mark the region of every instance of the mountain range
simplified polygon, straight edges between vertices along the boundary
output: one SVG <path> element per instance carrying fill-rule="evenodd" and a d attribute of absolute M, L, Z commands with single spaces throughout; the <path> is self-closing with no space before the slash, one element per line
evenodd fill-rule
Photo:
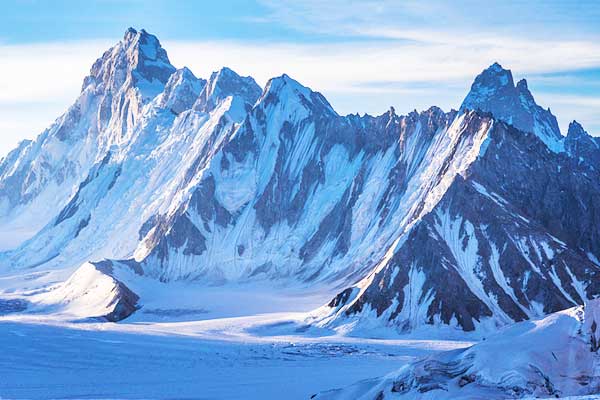
<path fill-rule="evenodd" d="M 553 113 L 537 104 L 524 79 L 515 84 L 510 71 L 495 63 L 478 75 L 458 111 L 436 108 L 398 116 L 393 107 L 381 115 L 339 115 L 324 97 L 286 75 L 270 79 L 263 89 L 253 80 L 224 67 L 203 80 L 187 68 L 175 69 L 155 35 L 129 28 L 123 39 L 95 61 L 74 104 L 35 140 L 23 142 L 0 162 L 0 266 L 3 272 L 30 274 L 26 288 L 15 288 L 14 297 L 25 297 L 31 309 L 52 304 L 78 317 L 101 317 L 115 322 L 141 309 L 152 294 L 135 292 L 137 278 L 168 282 L 193 281 L 212 285 L 263 282 L 300 287 L 325 286 L 340 293 L 305 319 L 309 325 L 359 333 L 379 327 L 404 332 L 431 328 L 481 332 L 577 306 L 600 293 L 600 139 L 591 136 L 574 120 L 563 137 Z M 31 294 L 47 282 L 49 272 L 56 286 Z M 94 302 L 84 300 L 93 292 Z"/>

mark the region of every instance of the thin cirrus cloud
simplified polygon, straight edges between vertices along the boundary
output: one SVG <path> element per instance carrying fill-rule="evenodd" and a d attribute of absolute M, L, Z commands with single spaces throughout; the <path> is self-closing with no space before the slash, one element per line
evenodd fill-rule
<path fill-rule="evenodd" d="M 451 2 L 443 0 L 432 0 L 425 2 L 417 0 L 408 0 L 400 2 L 395 0 L 330 0 L 326 2 L 318 0 L 258 0 L 269 12 L 261 21 L 268 23 L 280 24 L 299 31 L 320 33 L 339 36 L 365 36 L 396 39 L 400 38 L 438 41 L 453 37 L 467 40 L 492 33 L 508 36 L 527 37 L 538 39 L 551 38 L 571 39 L 598 36 L 599 32 L 597 22 L 600 17 L 600 8 L 595 0 L 582 0 L 575 3 L 561 0 L 534 0 L 515 2 L 489 2 L 483 3 L 479 0 L 458 0 Z"/>
<path fill-rule="evenodd" d="M 316 0 L 259 0 L 271 13 L 261 21 L 268 24 L 278 23 L 303 32 L 317 33 L 354 40 L 380 40 L 391 49 L 389 53 L 403 52 L 376 64 L 391 65 L 393 60 L 400 74 L 392 81 L 388 75 L 382 82 L 396 82 L 396 85 L 378 85 L 383 95 L 389 94 L 398 83 L 421 78 L 420 73 L 429 73 L 420 91 L 406 97 L 396 96 L 405 107 L 405 99 L 421 106 L 423 101 L 444 106 L 455 105 L 461 89 L 464 91 L 473 75 L 491 61 L 499 61 L 518 75 L 530 77 L 529 83 L 540 103 L 552 106 L 564 131 L 570 119 L 579 119 L 592 133 L 600 134 L 600 116 L 597 89 L 600 84 L 600 53 L 598 53 L 600 8 L 596 0 L 583 0 L 576 3 L 561 1 L 531 0 L 526 2 L 488 2 L 484 4 L 477 0 L 459 0 L 452 2 L 433 0 L 426 2 L 409 0 L 401 2 L 390 0 L 331 0 L 327 2 Z M 371 96 L 376 101 L 391 96 Z M 347 104 L 352 106 L 347 97 L 343 97 Z M 361 88 L 369 87 L 361 83 Z"/>
<path fill-rule="evenodd" d="M 52 123 L 54 119 L 61 115 L 76 97 L 80 90 L 83 79 L 88 72 L 93 62 L 108 45 L 108 41 L 97 41 L 4 45 L 0 44 L 0 158 L 15 147 L 20 140 L 34 138 Z"/>
<path fill-rule="evenodd" d="M 600 97 L 578 93 L 556 94 L 556 86 L 560 87 L 562 74 L 566 86 L 575 76 L 581 86 L 598 83 L 598 76 L 579 76 L 576 71 L 600 68 L 600 42 L 584 38 L 544 39 L 513 36 L 491 30 L 474 34 L 449 28 L 445 31 L 412 28 L 400 29 L 372 18 L 358 18 L 354 9 L 339 17 L 331 17 L 325 22 L 317 16 L 278 10 L 274 5 L 272 13 L 257 23 L 269 23 L 274 17 L 291 26 L 302 25 L 306 29 L 327 29 L 331 35 L 338 35 L 334 41 L 294 42 L 237 39 L 233 40 L 189 41 L 179 39 L 162 41 L 173 63 L 178 67 L 187 66 L 198 76 L 204 77 L 223 66 L 228 66 L 241 74 L 253 76 L 262 86 L 271 77 L 286 73 L 315 90 L 321 91 L 341 114 L 359 112 L 382 113 L 392 104 L 400 113 L 435 105 L 446 109 L 458 107 L 474 76 L 495 60 L 514 71 L 516 78 L 531 76 L 529 84 L 540 103 L 551 107 L 564 129 L 570 120 L 577 119 L 593 134 L 600 134 L 600 117 L 596 116 Z M 0 45 L 0 134 L 0 156 L 6 154 L 21 139 L 35 137 L 68 107 L 78 94 L 83 79 L 94 60 L 116 40 L 102 39 L 70 42 L 6 45 Z"/>
<path fill-rule="evenodd" d="M 187 66 L 200 76 L 207 76 L 220 66 L 227 65 L 240 73 L 254 76 L 261 85 L 270 77 L 286 73 L 315 90 L 321 91 L 341 114 L 358 112 L 382 113 L 392 104 L 398 111 L 405 112 L 437 105 L 445 109 L 459 106 L 473 79 L 481 70 L 496 61 L 513 70 L 516 79 L 531 76 L 529 83 L 540 104 L 551 107 L 558 117 L 564 131 L 571 119 L 578 119 L 593 133 L 600 133 L 600 119 L 594 116 L 599 97 L 572 94 L 568 96 L 555 94 L 557 83 L 565 76 L 565 85 L 569 85 L 576 77 L 577 83 L 562 91 L 575 90 L 600 82 L 598 77 L 578 76 L 576 71 L 600 67 L 600 42 L 576 41 L 542 41 L 506 39 L 489 37 L 478 39 L 477 43 L 446 39 L 444 43 L 416 41 L 376 41 L 342 42 L 323 44 L 272 44 L 225 41 L 203 42 L 167 42 L 166 46 L 174 63 Z M 546 74 L 553 73 L 554 82 L 549 86 Z"/>

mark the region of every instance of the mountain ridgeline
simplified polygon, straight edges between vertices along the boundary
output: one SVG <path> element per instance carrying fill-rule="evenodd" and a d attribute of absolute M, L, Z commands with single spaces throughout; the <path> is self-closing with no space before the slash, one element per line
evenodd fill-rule
<path fill-rule="evenodd" d="M 155 36 L 129 28 L 121 41 L 96 60 L 74 104 L 34 141 L 25 141 L 0 161 L 0 230 L 13 233 L 13 243 L 0 254 L 0 267 L 12 269 L 74 269 L 102 263 L 94 272 L 126 270 L 161 281 L 200 280 L 211 284 L 265 280 L 297 285 L 327 285 L 343 289 L 330 303 L 313 312 L 308 321 L 318 326 L 355 328 L 379 326 L 407 331 L 430 325 L 444 325 L 468 331 L 491 328 L 572 307 L 600 294 L 600 142 L 574 121 L 564 137 L 552 113 L 537 105 L 524 79 L 515 85 L 511 72 L 496 64 L 481 72 L 458 111 L 445 112 L 436 107 L 402 116 L 392 109 L 379 116 L 339 115 L 323 96 L 285 75 L 271 79 L 263 89 L 253 80 L 224 67 L 206 79 L 197 78 L 188 68 L 175 69 Z"/>

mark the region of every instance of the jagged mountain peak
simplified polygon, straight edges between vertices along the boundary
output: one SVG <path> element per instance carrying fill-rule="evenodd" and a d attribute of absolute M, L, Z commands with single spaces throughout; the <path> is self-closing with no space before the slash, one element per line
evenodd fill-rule
<path fill-rule="evenodd" d="M 588 164 L 547 152 L 535 136 L 509 125 L 520 126 L 548 140 L 555 133 L 553 115 L 537 106 L 525 80 L 515 83 L 511 72 L 495 62 L 477 77 L 459 115 L 436 107 L 402 116 L 392 107 L 381 116 L 339 116 L 323 96 L 285 74 L 271 79 L 263 91 L 251 77 L 243 77 L 226 67 L 214 72 L 207 81 L 197 78 L 188 68 L 174 69 L 156 37 L 143 30 L 128 29 L 123 39 L 94 64 L 87 89 L 58 126 L 49 131 L 48 151 L 22 156 L 25 162 L 50 159 L 62 138 L 73 138 L 46 171 L 24 169 L 4 185 L 8 207 L 24 202 L 32 187 L 29 176 L 44 178 L 37 193 L 59 198 L 42 186 L 59 187 L 63 196 L 56 204 L 52 225 L 9 256 L 12 266 L 30 266 L 42 262 L 53 266 L 68 260 L 134 257 L 141 272 L 167 281 L 205 276 L 217 281 L 259 276 L 305 281 L 332 280 L 354 283 L 372 271 L 378 271 L 364 300 L 365 314 L 372 310 L 398 312 L 389 321 L 411 321 L 412 326 L 437 322 L 474 330 L 477 321 L 497 314 L 499 323 L 542 314 L 534 301 L 553 310 L 586 297 L 578 288 L 592 275 L 584 270 L 594 263 L 583 254 L 564 253 L 564 246 L 543 230 L 545 221 L 588 221 L 564 233 L 551 225 L 559 240 L 587 237 L 596 253 L 595 223 L 584 207 L 562 220 L 554 214 L 532 215 L 536 209 L 553 210 L 567 202 L 560 193 L 547 193 L 545 186 L 560 188 L 571 183 L 573 190 L 587 189 L 587 177 L 565 182 L 556 171 L 591 173 L 596 149 L 583 140 L 564 144 L 569 152 L 591 160 Z M 551 288 L 553 273 L 521 276 L 517 271 L 532 263 L 533 273 L 554 257 L 564 283 L 572 272 L 578 278 L 568 296 L 557 294 L 562 288 Z M 431 310 L 414 317 L 393 299 L 412 283 L 419 298 L 405 297 L 408 301 Z M 473 309 L 463 313 L 460 304 L 446 304 L 459 293 Z M 593 205 L 596 199 L 581 195 L 572 207 Z M 514 288 L 504 279 L 494 277 L 504 264 Z M 98 163 L 115 147 L 118 157 Z M 470 273 L 481 266 L 486 267 L 486 277 Z M 453 272 L 451 285 L 438 278 Z M 496 230 L 495 226 L 512 227 L 509 233 Z M 547 196 L 552 204 L 534 202 Z M 363 310 L 347 308 L 353 317 Z M 54 185 L 53 177 L 69 177 Z M 480 289 L 480 283 L 494 286 L 489 290 Z M 0 165 L 0 180 L 8 167 Z"/>
<path fill-rule="evenodd" d="M 309 88 L 303 85 L 285 73 L 280 76 L 271 78 L 267 84 L 266 92 L 272 93 L 276 92 L 280 92 L 286 90 L 294 91 L 302 94 L 308 98 L 313 91 Z"/>
<path fill-rule="evenodd" d="M 210 93 L 214 95 L 216 91 L 225 89 L 226 86 L 252 86 L 253 92 L 261 91 L 260 87 L 251 76 L 242 76 L 237 73 L 228 67 L 222 67 L 221 69 L 212 73 L 209 80 L 210 86 Z M 240 88 L 232 88 L 236 90 Z"/>
<path fill-rule="evenodd" d="M 436 106 L 432 106 L 427 109 L 422 111 L 414 110 L 410 112 L 405 116 L 401 116 L 400 119 L 404 121 L 404 123 L 415 123 L 418 121 L 422 121 L 422 122 L 435 120 L 446 119 L 446 113 L 440 108 Z M 449 115 L 451 115 L 455 113 L 454 109 Z"/>
<path fill-rule="evenodd" d="M 531 109 L 535 108 L 537 104 L 536 103 L 533 96 L 528 87 L 526 79 L 521 79 L 516 86 L 517 91 L 520 97 L 521 103 L 524 107 Z"/>
<path fill-rule="evenodd" d="M 125 41 L 132 40 L 138 33 L 138 32 L 135 28 L 131 27 L 129 27 L 125 32 L 123 40 Z M 143 28 L 142 30 L 145 34 L 146 32 Z"/>
<path fill-rule="evenodd" d="M 387 123 L 388 125 L 390 124 L 397 123 L 400 117 L 396 112 L 395 108 L 392 106 L 390 106 L 389 110 L 385 113 L 384 114 L 384 115 L 388 121 Z"/>
<path fill-rule="evenodd" d="M 126 32 L 122 41 L 109 49 L 93 64 L 89 76 L 85 78 L 82 89 L 84 91 L 91 87 L 95 90 L 117 92 L 122 88 L 137 87 L 143 98 L 148 99 L 155 97 L 162 91 L 171 74 L 175 71 L 175 67 L 171 64 L 167 55 L 156 36 L 148 33 L 144 30 L 137 31 L 130 27 Z"/>
<path fill-rule="evenodd" d="M 461 109 L 476 109 L 480 108 L 484 111 L 490 111 L 484 108 L 488 103 L 502 97 L 510 97 L 515 91 L 515 87 L 513 77 L 511 71 L 503 68 L 500 64 L 496 62 L 486 69 L 476 77 L 467 96 L 463 102 Z"/>
<path fill-rule="evenodd" d="M 578 157 L 579 163 L 584 159 L 589 161 L 591 169 L 595 169 L 600 160 L 600 156 L 597 151 L 600 147 L 600 138 L 589 135 L 578 121 L 573 120 L 569 125 L 566 138 L 565 139 L 565 148 L 567 152 L 573 156 Z"/>
<path fill-rule="evenodd" d="M 220 101 L 230 96 L 240 99 L 244 103 L 246 108 L 254 104 L 260 96 L 262 90 L 253 78 L 249 76 L 241 76 L 231 69 L 227 67 L 223 67 L 218 71 L 213 72 L 196 101 L 193 108 L 199 111 L 208 112 L 218 105 Z"/>
<path fill-rule="evenodd" d="M 175 71 L 170 77 L 163 92 L 160 96 L 159 107 L 170 109 L 173 113 L 178 114 L 191 108 L 196 101 L 201 91 L 206 84 L 206 80 L 197 78 L 186 66 Z"/>
<path fill-rule="evenodd" d="M 497 62 L 495 62 L 482 71 L 475 79 L 481 81 L 488 79 L 488 83 L 492 83 L 496 79 L 500 85 L 507 85 L 512 78 L 512 73 L 510 69 L 505 69 L 502 65 Z"/>
<path fill-rule="evenodd" d="M 422 112 L 426 115 L 441 115 L 445 114 L 444 110 L 439 107 L 435 106 L 431 106 L 426 110 Z"/>
<path fill-rule="evenodd" d="M 162 47 L 157 37 L 147 32 L 143 29 L 137 32 L 134 28 L 129 28 L 124 35 L 123 43 L 124 47 L 134 55 L 148 60 L 159 61 L 170 64 L 170 62 L 166 52 Z"/>
<path fill-rule="evenodd" d="M 589 135 L 587 133 L 582 126 L 582 125 L 575 120 L 573 120 L 569 125 L 567 135 L 567 137 L 578 137 L 585 136 Z"/>
<path fill-rule="evenodd" d="M 497 62 L 495 62 L 487 68 L 486 71 L 500 72 L 504 72 L 508 71 L 510 74 L 510 70 L 506 70 Z"/>
<path fill-rule="evenodd" d="M 194 74 L 189 68 L 184 66 L 184 67 L 177 69 L 170 78 L 171 79 L 172 79 L 174 75 L 180 76 L 184 79 L 199 79 Z"/>
<path fill-rule="evenodd" d="M 460 110 L 479 110 L 493 114 L 495 118 L 506 122 L 523 131 L 535 133 L 547 146 L 551 151 L 558 152 L 564 150 L 563 139 L 556 118 L 549 110 L 545 110 L 536 103 L 528 87 L 527 81 L 522 79 L 515 85 L 511 71 L 502 67 L 499 63 L 494 63 L 475 78 L 470 90 L 462 104 Z"/>
<path fill-rule="evenodd" d="M 131 27 L 125 32 L 123 39 L 106 51 L 93 63 L 88 76 L 84 79 L 81 93 L 72 106 L 32 143 L 19 149 L 13 156 L 15 161 L 10 169 L 3 164 L 0 169 L 7 176 L 0 177 L 0 215 L 11 214 L 15 224 L 22 224 L 21 220 L 36 221 L 35 228 L 40 229 L 51 220 L 56 207 L 63 207 L 75 191 L 79 182 L 86 177 L 91 167 L 105 156 L 111 147 L 129 143 L 137 123 L 141 118 L 143 107 L 161 93 L 175 68 L 171 65 L 166 52 L 156 37 L 143 30 L 137 31 Z M 34 204 L 41 198 L 45 199 L 42 208 Z M 35 212 L 35 217 L 28 216 L 27 212 Z"/>
<path fill-rule="evenodd" d="M 496 62 L 484 70 L 481 74 L 476 77 L 475 82 L 481 84 L 485 84 L 488 86 L 504 87 L 505 86 L 514 86 L 514 82 L 512 73 L 510 69 L 503 68 L 500 64 Z"/>
<path fill-rule="evenodd" d="M 522 78 L 524 79 L 522 79 L 518 81 L 516 86 L 519 91 L 524 92 L 525 90 L 529 91 L 528 86 L 526 79 Z"/>
<path fill-rule="evenodd" d="M 282 102 L 286 103 L 293 99 L 300 101 L 307 108 L 323 110 L 327 114 L 338 115 L 331 105 L 321 93 L 316 92 L 300 83 L 286 74 L 282 74 L 281 76 L 275 77 L 269 80 L 261 97 L 261 101 L 267 106 L 271 104 L 276 104 Z"/>

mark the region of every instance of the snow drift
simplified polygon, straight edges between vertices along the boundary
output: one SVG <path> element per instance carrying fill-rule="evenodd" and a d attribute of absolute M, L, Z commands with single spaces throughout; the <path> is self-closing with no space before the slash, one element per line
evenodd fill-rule
<path fill-rule="evenodd" d="M 441 353 L 407 365 L 401 369 L 382 378 L 358 383 L 349 388 L 321 393 L 315 398 L 322 399 L 382 400 L 387 399 L 470 399 L 477 398 L 496 399 L 536 397 L 540 398 L 593 395 L 600 393 L 600 357 L 598 341 L 600 334 L 600 299 L 588 301 L 585 305 L 558 312 L 539 320 L 520 322 L 467 349 Z"/>
<path fill-rule="evenodd" d="M 101 262 L 97 263 L 86 263 L 76 270 L 70 278 L 63 283 L 49 289 L 45 292 L 31 296 L 30 301 L 35 305 L 36 311 L 50 312 L 70 318 L 95 318 L 115 322 L 126 318 L 138 309 L 138 304 L 139 297 L 113 275 L 113 265 L 109 262 Z"/>

